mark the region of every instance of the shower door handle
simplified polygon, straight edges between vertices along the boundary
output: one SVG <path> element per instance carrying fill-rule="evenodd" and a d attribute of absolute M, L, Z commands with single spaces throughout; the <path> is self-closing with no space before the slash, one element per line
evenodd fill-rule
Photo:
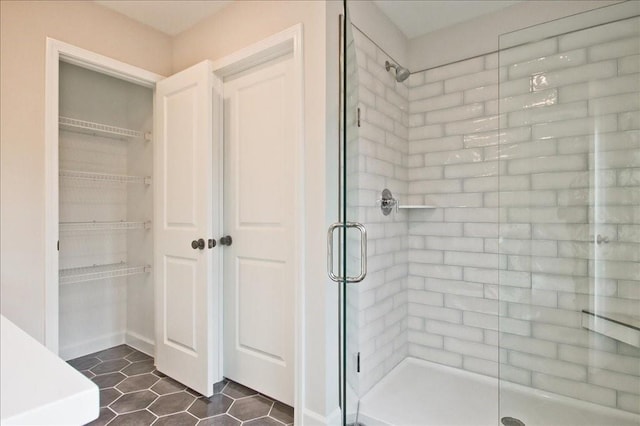
<path fill-rule="evenodd" d="M 354 283 L 361 282 L 366 277 L 367 271 L 367 235 L 366 228 L 362 224 L 355 222 L 347 222 L 345 223 L 337 222 L 329 226 L 327 234 L 327 271 L 331 281 L 340 282 L 344 281 L 350 283 Z M 360 255 L 361 261 L 360 274 L 354 277 L 347 276 L 343 277 L 334 273 L 333 268 L 333 242 L 334 231 L 337 229 L 344 229 L 345 233 L 344 237 L 346 238 L 346 228 L 355 228 L 359 230 L 361 235 L 360 246 Z"/>

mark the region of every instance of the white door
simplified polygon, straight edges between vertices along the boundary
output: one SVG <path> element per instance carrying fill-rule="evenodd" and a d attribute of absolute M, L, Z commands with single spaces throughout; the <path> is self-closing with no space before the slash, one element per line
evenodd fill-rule
<path fill-rule="evenodd" d="M 154 150 L 154 249 L 156 308 L 156 367 L 162 372 L 206 396 L 212 395 L 214 383 L 220 379 L 219 365 L 218 294 L 219 281 L 214 272 L 219 270 L 220 250 L 208 248 L 208 240 L 221 231 L 214 229 L 212 200 L 218 199 L 219 184 L 214 167 L 218 161 L 213 144 L 213 131 L 212 68 L 210 62 L 206 61 L 157 83 L 155 103 L 156 135 Z M 204 240 L 204 247 L 200 248 L 197 244 L 200 239 Z"/>
<path fill-rule="evenodd" d="M 295 158 L 294 149 L 296 113 L 293 109 L 293 62 L 289 54 L 226 79 L 224 86 L 224 233 L 232 236 L 232 245 L 224 247 L 224 376 L 293 406 L 294 386 L 294 246 Z"/>

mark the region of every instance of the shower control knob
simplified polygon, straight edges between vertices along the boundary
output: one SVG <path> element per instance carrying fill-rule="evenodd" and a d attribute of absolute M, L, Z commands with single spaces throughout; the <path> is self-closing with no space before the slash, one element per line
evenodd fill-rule
<path fill-rule="evenodd" d="M 232 237 L 230 236 L 223 236 L 225 237 L 221 237 L 219 241 L 221 245 L 225 245 L 230 246 L 232 243 Z"/>
<path fill-rule="evenodd" d="M 203 250 L 205 247 L 205 243 L 204 239 L 200 238 L 202 239 L 192 241 L 191 246 L 194 249 L 198 249 Z"/>

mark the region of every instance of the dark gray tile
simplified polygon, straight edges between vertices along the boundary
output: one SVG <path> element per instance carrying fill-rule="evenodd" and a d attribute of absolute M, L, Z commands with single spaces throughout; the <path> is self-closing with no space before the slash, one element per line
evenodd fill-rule
<path fill-rule="evenodd" d="M 223 380 L 214 384 L 213 388 L 214 394 L 216 394 L 221 393 L 224 388 L 227 384 L 229 382 L 225 379 L 223 379 Z"/>
<path fill-rule="evenodd" d="M 160 395 L 178 392 L 179 391 L 185 390 L 186 386 L 185 386 L 178 382 L 168 377 L 165 377 L 161 379 L 151 387 L 152 390 Z"/>
<path fill-rule="evenodd" d="M 131 376 L 140 374 L 153 372 L 155 368 L 153 360 L 147 360 L 143 361 L 135 362 L 130 365 L 122 370 L 121 371 L 128 376 Z"/>
<path fill-rule="evenodd" d="M 209 398 L 198 398 L 188 410 L 188 411 L 197 417 L 201 419 L 226 413 L 233 402 L 231 398 L 221 394 L 216 394 Z"/>
<path fill-rule="evenodd" d="M 153 374 L 157 376 L 162 378 L 167 377 L 164 373 L 161 372 L 156 369 L 156 370 L 153 371 Z"/>
<path fill-rule="evenodd" d="M 243 426 L 247 425 L 248 426 L 282 426 L 282 424 L 270 417 L 264 417 L 260 418 L 244 422 L 243 421 Z"/>
<path fill-rule="evenodd" d="M 99 417 L 95 420 L 87 424 L 86 426 L 104 426 L 116 416 L 116 414 L 108 408 L 104 407 L 100 409 Z"/>
<path fill-rule="evenodd" d="M 284 404 L 276 401 L 273 406 L 269 414 L 269 416 L 274 418 L 286 424 L 293 423 L 294 419 L 294 408 Z"/>
<path fill-rule="evenodd" d="M 136 362 L 141 361 L 153 359 L 152 357 L 142 352 L 135 350 L 133 352 L 125 357 L 128 360 L 132 362 Z"/>
<path fill-rule="evenodd" d="M 91 378 L 95 377 L 95 374 L 88 370 L 84 371 L 80 372 L 87 377 L 91 379 Z"/>
<path fill-rule="evenodd" d="M 235 399 L 259 394 L 257 392 L 249 388 L 234 382 L 230 381 L 224 388 L 222 392 L 223 393 Z"/>
<path fill-rule="evenodd" d="M 188 387 L 184 390 L 188 393 L 197 398 L 198 398 L 205 396 L 196 391 Z"/>
<path fill-rule="evenodd" d="M 92 354 L 93 356 L 98 358 L 103 361 L 106 361 L 125 357 L 127 355 L 134 351 L 128 346 L 124 345 L 120 345 L 115 347 L 111 348 Z"/>
<path fill-rule="evenodd" d="M 179 413 L 159 418 L 153 425 L 156 426 L 192 426 L 196 424 L 198 420 L 189 414 L 185 412 L 181 412 Z"/>
<path fill-rule="evenodd" d="M 100 389 L 102 389 L 116 386 L 119 383 L 127 377 L 119 372 L 115 373 L 111 373 L 93 377 L 92 380 Z"/>
<path fill-rule="evenodd" d="M 198 426 L 239 426 L 241 423 L 237 420 L 225 414 L 217 416 L 201 420 L 198 424 Z"/>
<path fill-rule="evenodd" d="M 119 371 L 130 364 L 127 360 L 121 358 L 112 360 L 102 362 L 93 367 L 90 371 L 97 375 Z"/>
<path fill-rule="evenodd" d="M 149 408 L 150 411 L 159 416 L 176 413 L 182 411 L 184 411 L 194 402 L 195 398 L 185 392 L 180 392 L 172 394 L 165 395 L 158 398 Z"/>
<path fill-rule="evenodd" d="M 114 411 L 119 414 L 143 409 L 149 406 L 152 402 L 156 400 L 157 395 L 148 390 L 140 391 L 123 395 L 110 405 L 110 408 Z"/>
<path fill-rule="evenodd" d="M 151 424 L 158 418 L 147 410 L 141 410 L 121 415 L 120 415 L 113 419 L 109 424 L 109 426 L 147 426 Z"/>
<path fill-rule="evenodd" d="M 100 406 L 103 407 L 107 406 L 117 399 L 119 397 L 123 394 L 116 389 L 114 388 L 106 388 L 108 389 L 104 389 L 100 390 Z"/>
<path fill-rule="evenodd" d="M 253 419 L 267 415 L 271 409 L 273 402 L 261 396 L 257 395 L 246 398 L 239 399 L 235 401 L 228 411 L 229 414 L 238 419 L 244 421 Z"/>
<path fill-rule="evenodd" d="M 101 361 L 93 355 L 89 355 L 81 357 L 68 361 L 68 364 L 80 371 L 87 370 L 98 364 Z"/>
<path fill-rule="evenodd" d="M 148 373 L 127 378 L 116 386 L 117 389 L 124 393 L 127 393 L 151 388 L 159 379 L 158 377 L 152 374 Z"/>

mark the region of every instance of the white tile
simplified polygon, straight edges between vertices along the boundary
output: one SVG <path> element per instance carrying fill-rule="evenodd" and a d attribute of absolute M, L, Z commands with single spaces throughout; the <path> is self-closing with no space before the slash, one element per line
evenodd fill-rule
<path fill-rule="evenodd" d="M 561 207 L 523 208 L 516 207 L 508 209 L 507 217 L 509 222 L 524 223 L 529 222 L 533 224 L 578 224 L 587 222 L 587 209 L 583 207 Z"/>
<path fill-rule="evenodd" d="M 527 61 L 522 61 L 509 66 L 509 79 L 515 79 L 524 77 L 541 72 L 547 72 L 553 70 L 578 66 L 586 63 L 587 59 L 587 54 L 586 49 L 576 49 L 578 50 L 569 51 L 558 54 L 548 55 L 540 57 Z"/>
<path fill-rule="evenodd" d="M 498 300 L 493 300 L 457 295 L 453 295 L 445 294 L 445 306 L 454 309 L 491 314 L 497 314 L 498 310 Z"/>
<path fill-rule="evenodd" d="M 480 253 L 464 252 L 448 251 L 445 252 L 444 263 L 448 265 L 453 265 L 473 267 L 480 267 L 494 265 L 497 269 L 498 265 L 498 255 L 490 253 Z"/>
<path fill-rule="evenodd" d="M 545 156 L 529 158 L 508 160 L 507 171 L 510 175 L 525 174 L 529 174 L 549 172 L 574 171 L 582 171 L 587 170 L 587 156 L 583 155 L 565 155 L 563 156 L 558 155 L 554 156 Z"/>
<path fill-rule="evenodd" d="M 621 170 L 617 172 L 617 180 L 619 186 L 640 186 L 640 167 L 635 169 L 631 169 Z"/>
<path fill-rule="evenodd" d="M 560 361 L 519 352 L 511 351 L 509 354 L 509 363 L 515 367 L 526 368 L 534 371 L 551 375 L 557 377 L 579 381 L 586 381 L 587 375 L 586 367 L 564 361 Z"/>
<path fill-rule="evenodd" d="M 453 337 L 469 341 L 478 342 L 482 342 L 483 338 L 483 333 L 480 328 L 470 327 L 463 325 L 433 320 L 425 321 L 425 328 L 427 332 L 449 337 Z"/>
<path fill-rule="evenodd" d="M 498 210 L 494 208 L 444 208 L 444 215 L 446 222 L 482 222 L 497 223 L 498 219 Z"/>
<path fill-rule="evenodd" d="M 499 161 L 485 161 L 483 162 L 468 164 L 446 165 L 444 170 L 445 178 L 467 178 L 472 177 L 493 176 L 498 174 Z"/>
<path fill-rule="evenodd" d="M 470 356 L 463 356 L 463 369 L 488 376 L 493 377 L 498 377 L 500 372 L 499 369 L 499 365 L 496 361 L 492 361 L 484 359 L 475 358 Z"/>
<path fill-rule="evenodd" d="M 463 232 L 463 223 L 432 223 L 419 222 L 409 224 L 409 233 L 413 235 L 449 236 L 462 236 Z"/>
<path fill-rule="evenodd" d="M 558 348 L 559 352 L 559 359 L 596 368 L 601 368 L 622 373 L 636 376 L 640 376 L 640 363 L 638 363 L 637 357 L 628 356 L 624 356 L 608 352 L 590 349 L 586 347 L 582 347 L 565 344 L 561 344 Z"/>
<path fill-rule="evenodd" d="M 462 280 L 462 268 L 458 266 L 444 265 L 423 264 L 411 263 L 409 267 L 410 274 L 427 277 L 440 278 L 454 280 Z"/>
<path fill-rule="evenodd" d="M 411 343 L 409 346 L 409 355 L 418 358 L 458 368 L 462 367 L 462 356 L 458 354 L 453 353 L 434 348 L 425 347 Z"/>
<path fill-rule="evenodd" d="M 531 386 L 531 373 L 529 370 L 517 368 L 506 364 L 501 364 L 499 373 L 501 379 L 511 382 L 518 383 L 525 386 Z"/>
<path fill-rule="evenodd" d="M 409 298 L 409 316 L 423 318 L 425 324 L 431 320 L 443 321 L 456 324 L 462 324 L 462 312 L 459 310 L 446 308 L 438 306 L 414 303 Z"/>
<path fill-rule="evenodd" d="M 483 287 L 481 284 L 464 281 L 452 280 L 446 280 L 434 278 L 427 278 L 424 285 L 426 290 L 436 292 L 469 296 L 478 297 L 483 297 Z M 455 312 L 461 313 L 456 310 Z"/>
<path fill-rule="evenodd" d="M 581 47 L 590 46 L 622 38 L 633 37 L 637 37 L 638 28 L 640 25 L 640 18 L 632 18 L 605 25 L 601 25 L 579 31 L 575 31 L 559 37 L 559 47 L 560 51 L 565 51 Z"/>
<path fill-rule="evenodd" d="M 500 284 L 506 286 L 526 288 L 531 288 L 531 274 L 527 272 L 523 271 L 517 271 L 499 270 L 499 276 Z"/>
<path fill-rule="evenodd" d="M 483 268 L 465 267 L 463 273 L 464 279 L 467 281 L 482 283 L 487 284 L 498 284 L 499 280 L 499 271 L 497 268 L 493 268 L 489 265 L 485 265 L 487 266 Z"/>
<path fill-rule="evenodd" d="M 430 167 L 422 166 L 420 167 L 410 168 L 407 175 L 409 182 L 415 181 L 426 180 L 441 180 L 444 176 L 444 168 L 440 166 Z M 420 161 L 423 165 L 425 156 L 420 154 L 421 161 Z"/>
<path fill-rule="evenodd" d="M 541 91 L 506 97 L 499 100 L 499 109 L 500 113 L 510 112 L 533 108 L 539 108 L 548 107 L 557 104 L 558 100 L 558 89 L 550 89 Z"/>
<path fill-rule="evenodd" d="M 640 53 L 640 42 L 637 35 L 633 37 L 614 41 L 589 47 L 588 50 L 589 60 L 592 62 L 632 55 L 636 55 Z"/>
<path fill-rule="evenodd" d="M 413 127 L 409 129 L 409 140 L 430 139 L 442 137 L 444 134 L 444 126 L 440 124 L 430 125 L 418 127 Z"/>
<path fill-rule="evenodd" d="M 613 389 L 638 395 L 640 395 L 640 377 L 617 373 L 597 368 L 588 368 L 588 382 L 597 385 Z M 446 347 L 446 338 L 445 340 L 445 349 Z"/>
<path fill-rule="evenodd" d="M 619 74 L 622 75 L 627 74 L 636 73 L 640 72 L 640 55 L 632 55 L 628 56 L 618 59 L 618 66 Z"/>
<path fill-rule="evenodd" d="M 498 347 L 476 342 L 470 342 L 450 337 L 444 337 L 444 349 L 453 352 L 478 358 L 498 362 Z"/>
<path fill-rule="evenodd" d="M 508 207 L 535 206 L 552 206 L 556 204 L 556 193 L 553 191 L 503 191 L 499 192 L 486 192 L 484 195 L 484 203 L 485 207 L 495 207 L 499 206 L 503 208 Z"/>
<path fill-rule="evenodd" d="M 463 323 L 468 326 L 477 327 L 484 329 L 499 331 L 499 316 L 492 314 L 487 314 L 475 312 L 465 311 L 463 314 Z"/>
<path fill-rule="evenodd" d="M 425 165 L 429 166 L 436 165 L 443 165 L 465 163 L 475 163 L 483 161 L 483 153 L 481 149 L 478 148 L 474 149 L 466 149 L 451 151 L 444 151 L 429 153 L 431 154 L 425 156 Z"/>
<path fill-rule="evenodd" d="M 622 113 L 618 115 L 618 126 L 619 130 L 623 131 L 632 130 L 636 130 L 640 129 L 640 113 L 637 111 L 631 111 L 629 112 Z"/>
<path fill-rule="evenodd" d="M 463 136 L 450 136 L 448 137 L 441 137 L 434 139 L 426 139 L 418 140 L 412 139 L 409 143 L 409 153 L 426 153 L 442 151 L 458 150 L 463 148 Z"/>
<path fill-rule="evenodd" d="M 457 179 L 447 179 L 443 180 L 427 180 L 410 182 L 408 187 L 409 193 L 414 194 L 445 193 L 450 193 L 461 192 L 462 188 L 462 181 Z"/>
<path fill-rule="evenodd" d="M 413 331 L 410 330 L 408 333 L 408 342 L 414 344 L 435 348 L 439 348 L 442 349 L 444 344 L 444 337 L 439 335 Z"/>
<path fill-rule="evenodd" d="M 429 84 L 424 84 L 419 86 L 411 87 L 409 91 L 409 101 L 412 101 L 422 99 L 429 98 L 441 95 L 444 93 L 444 86 L 443 82 L 436 82 Z"/>
<path fill-rule="evenodd" d="M 488 85 L 493 85 L 498 83 L 498 73 L 494 70 L 487 70 L 478 72 L 448 79 L 444 81 L 444 85 L 445 93 L 460 92 L 472 88 Z"/>
<path fill-rule="evenodd" d="M 448 123 L 445 124 L 445 131 L 446 135 L 459 135 L 482 132 L 487 132 L 493 130 L 497 130 L 499 127 L 499 116 L 491 116 Z"/>
<path fill-rule="evenodd" d="M 637 280 L 640 275 L 640 263 L 636 262 L 625 262 L 605 260 L 589 260 L 589 273 L 593 276 L 601 278 L 606 278 L 626 280 Z M 445 263 L 447 263 L 447 257 L 445 253 Z"/>
<path fill-rule="evenodd" d="M 487 132 L 473 133 L 464 135 L 464 144 L 465 148 L 492 146 L 501 143 L 511 144 L 521 142 L 528 141 L 531 137 L 531 127 L 527 126 L 522 127 L 510 128 L 503 128 L 498 130 Z"/>
<path fill-rule="evenodd" d="M 476 237 L 493 238 L 497 237 L 499 232 L 499 228 L 498 224 L 476 223 L 465 223 L 463 226 L 464 236 L 469 237 Z"/>
<path fill-rule="evenodd" d="M 501 66 L 503 66 L 536 58 L 547 56 L 557 52 L 557 38 L 551 38 L 540 42 L 530 43 L 514 47 L 508 49 L 504 49 L 499 52 L 499 61 Z"/>
<path fill-rule="evenodd" d="M 527 353 L 548 358 L 556 358 L 557 352 L 557 346 L 555 343 L 507 333 L 501 333 L 500 338 L 500 343 L 501 347 L 523 353 Z"/>
<path fill-rule="evenodd" d="M 617 407 L 620 409 L 640 414 L 640 396 L 634 394 L 630 394 L 621 392 L 617 392 Z"/>
<path fill-rule="evenodd" d="M 640 300 L 640 282 L 637 280 L 627 280 L 629 281 L 620 280 L 617 285 L 618 291 L 618 296 L 622 298 Z"/>
<path fill-rule="evenodd" d="M 498 97 L 498 89 L 499 85 L 495 84 L 490 85 L 486 85 L 475 87 L 465 90 L 463 94 L 465 103 L 481 102 L 491 100 L 496 100 Z"/>
<path fill-rule="evenodd" d="M 638 114 L 640 114 L 636 111 L 640 110 L 640 93 L 631 93 L 627 94 L 623 94 L 593 99 L 589 99 L 589 115 L 595 116 L 630 111 L 634 111 Z"/>
<path fill-rule="evenodd" d="M 478 57 L 467 60 L 443 66 L 429 70 L 425 72 L 425 82 L 429 83 L 430 82 L 441 80 L 467 74 L 479 72 L 484 69 L 484 57 Z"/>
<path fill-rule="evenodd" d="M 626 224 L 618 226 L 618 240 L 622 242 L 640 243 L 640 225 L 633 225 Z"/>
<path fill-rule="evenodd" d="M 607 79 L 597 80 L 562 87 L 558 88 L 559 93 L 558 97 L 560 102 L 565 103 L 581 100 L 585 100 L 614 95 L 636 92 L 640 89 L 640 76 L 634 73 Z"/>
<path fill-rule="evenodd" d="M 409 109 L 411 113 L 423 113 L 457 106 L 463 104 L 463 93 L 452 93 L 449 94 L 417 100 L 410 102 L 410 106 Z"/>
<path fill-rule="evenodd" d="M 594 80 L 609 78 L 613 77 L 617 75 L 617 62 L 613 60 L 588 64 L 560 70 L 545 72 L 537 75 L 537 80 L 538 85 L 534 87 L 534 90 L 545 90 L 545 89 Z"/>
<path fill-rule="evenodd" d="M 616 394 L 614 390 L 588 384 L 560 378 L 540 373 L 533 373 L 533 387 L 548 391 L 599 404 L 615 407 L 616 401 Z"/>
<path fill-rule="evenodd" d="M 443 123 L 454 121 L 458 121 L 482 116 L 484 113 L 484 108 L 482 103 L 472 103 L 450 108 L 434 110 L 426 113 L 426 120 L 428 124 Z"/>
<path fill-rule="evenodd" d="M 508 113 L 508 125 L 511 127 L 523 126 L 533 124 L 565 121 L 585 117 L 589 114 L 589 110 L 585 101 L 572 102 L 574 103 L 552 105 L 521 110 Z"/>

